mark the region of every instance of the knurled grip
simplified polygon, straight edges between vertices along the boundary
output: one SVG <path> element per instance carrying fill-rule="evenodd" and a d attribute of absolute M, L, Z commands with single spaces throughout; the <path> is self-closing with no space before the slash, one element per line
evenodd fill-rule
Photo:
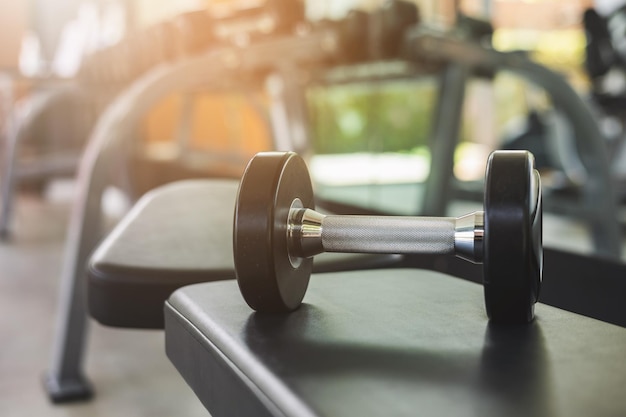
<path fill-rule="evenodd" d="M 326 252 L 379 253 L 412 253 L 435 254 L 453 254 L 455 250 L 455 219 L 439 217 L 408 217 L 374 216 L 339 216 L 329 215 L 324 217 L 322 221 L 321 234 L 322 246 Z"/>

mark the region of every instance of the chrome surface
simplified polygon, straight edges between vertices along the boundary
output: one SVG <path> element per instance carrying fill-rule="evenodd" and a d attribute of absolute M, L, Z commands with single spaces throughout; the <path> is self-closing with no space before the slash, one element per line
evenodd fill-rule
<path fill-rule="evenodd" d="M 290 261 L 294 267 L 298 267 L 302 259 L 310 257 L 324 252 L 325 251 L 322 245 L 322 222 L 325 216 L 322 214 L 313 210 L 303 208 L 302 202 L 296 198 L 290 208 L 288 225 L 287 229 L 288 237 L 288 249 Z"/>
<path fill-rule="evenodd" d="M 299 199 L 295 199 L 290 208 L 287 230 L 289 259 L 294 267 L 298 267 L 301 259 L 313 256 L 324 252 L 405 254 L 409 253 L 432 254 L 452 254 L 474 263 L 481 263 L 483 258 L 484 212 L 478 211 L 458 218 L 436 217 L 382 216 L 325 215 L 310 209 L 304 209 Z"/>
<path fill-rule="evenodd" d="M 455 219 L 454 236 L 454 247 L 456 256 L 474 263 L 482 263 L 483 257 L 484 220 L 484 211 L 477 211 L 472 213 L 465 215 Z"/>

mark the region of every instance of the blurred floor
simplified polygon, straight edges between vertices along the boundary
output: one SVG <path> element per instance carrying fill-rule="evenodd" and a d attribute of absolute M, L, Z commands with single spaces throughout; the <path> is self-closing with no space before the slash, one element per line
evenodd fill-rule
<path fill-rule="evenodd" d="M 41 385 L 41 376 L 48 366 L 57 308 L 59 278 L 70 203 L 61 193 L 44 200 L 32 195 L 20 195 L 17 200 L 14 239 L 0 245 L 0 417 L 67 416 L 208 416 L 207 412 L 167 359 L 164 352 L 164 336 L 162 331 L 135 331 L 107 328 L 92 321 L 86 360 L 87 373 L 96 391 L 96 396 L 90 402 L 65 405 L 52 405 L 48 400 Z"/>

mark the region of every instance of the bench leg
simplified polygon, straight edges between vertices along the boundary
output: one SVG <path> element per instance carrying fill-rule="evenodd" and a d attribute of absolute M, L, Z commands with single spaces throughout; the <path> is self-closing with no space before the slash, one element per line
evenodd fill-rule
<path fill-rule="evenodd" d="M 44 386 L 51 400 L 56 403 L 89 399 L 94 394 L 90 384 L 83 374 L 83 366 L 88 327 L 89 323 L 86 300 L 86 269 L 89 257 L 101 235 L 101 199 L 104 188 L 103 174 L 97 175 L 98 169 L 94 169 L 93 174 L 79 180 L 79 194 L 72 209 L 68 235 L 64 254 L 65 258 L 62 272 L 59 304 L 60 308 L 53 347 L 51 368 L 44 378 Z M 102 161 L 105 166 L 107 161 Z"/>

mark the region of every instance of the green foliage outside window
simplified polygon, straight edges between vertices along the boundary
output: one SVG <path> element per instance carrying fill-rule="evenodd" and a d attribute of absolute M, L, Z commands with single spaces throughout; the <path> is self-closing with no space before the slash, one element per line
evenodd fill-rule
<path fill-rule="evenodd" d="M 417 81 L 409 81 L 336 86 L 316 89 L 310 92 L 309 97 L 315 152 L 319 154 L 362 152 L 409 152 L 427 146 L 436 92 L 436 83 L 431 79 L 424 79 Z"/>

